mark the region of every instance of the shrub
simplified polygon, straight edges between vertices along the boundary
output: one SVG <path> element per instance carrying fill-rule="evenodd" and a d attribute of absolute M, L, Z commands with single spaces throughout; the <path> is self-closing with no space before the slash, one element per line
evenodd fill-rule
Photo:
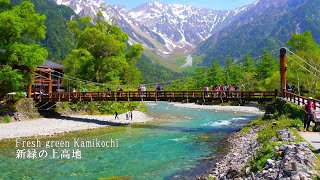
<path fill-rule="evenodd" d="M 3 122 L 5 123 L 9 123 L 11 120 L 10 116 L 6 115 L 3 117 Z"/>
<path fill-rule="evenodd" d="M 287 102 L 285 105 L 284 110 L 284 112 L 289 118 L 294 119 L 298 119 L 303 120 L 305 116 L 304 111 L 301 107 L 292 103 Z"/>
<path fill-rule="evenodd" d="M 297 118 L 295 119 L 290 120 L 290 127 L 294 127 L 299 129 L 302 125 L 303 126 L 302 120 Z"/>
<path fill-rule="evenodd" d="M 267 142 L 263 142 L 265 143 L 261 146 L 263 147 L 259 149 L 256 154 L 256 158 L 253 161 L 252 169 L 255 173 L 256 172 L 264 167 L 267 161 L 267 159 L 270 159 L 275 156 L 273 149 L 273 148 L 274 147 Z"/>

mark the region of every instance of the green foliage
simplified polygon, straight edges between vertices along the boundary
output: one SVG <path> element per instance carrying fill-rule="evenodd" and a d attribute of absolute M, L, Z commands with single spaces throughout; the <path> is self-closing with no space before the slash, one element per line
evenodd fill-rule
<path fill-rule="evenodd" d="M 3 117 L 3 122 L 5 123 L 9 123 L 11 120 L 10 116 L 6 115 L 4 116 Z"/>
<path fill-rule="evenodd" d="M 271 78 L 278 68 L 279 67 L 276 59 L 274 59 L 271 53 L 267 51 L 265 51 L 261 54 L 261 58 L 258 62 L 257 67 L 257 73 L 255 78 L 260 82 L 260 86 L 265 87 L 266 85 L 267 84 L 263 81 L 266 80 L 264 79 Z"/>
<path fill-rule="evenodd" d="M 214 85 L 215 84 L 219 85 L 222 84 L 223 79 L 222 81 L 224 75 L 222 71 L 221 72 L 222 68 L 219 63 L 217 59 L 216 58 L 213 62 L 212 66 L 208 69 L 208 81 L 212 84 Z"/>
<path fill-rule="evenodd" d="M 313 129 L 314 132 L 320 132 L 320 126 L 318 125 L 319 126 L 315 126 Z"/>
<path fill-rule="evenodd" d="M 302 123 L 301 119 L 294 119 L 290 120 L 290 127 L 298 128 L 299 129 L 301 127 L 303 127 L 303 121 Z"/>
<path fill-rule="evenodd" d="M 138 58 L 141 58 L 141 54 L 143 50 L 142 46 L 137 44 L 129 47 L 128 49 L 127 45 L 128 35 L 123 32 L 119 27 L 111 25 L 101 20 L 101 13 L 99 13 L 95 23 L 91 24 L 90 18 L 86 17 L 80 18 L 79 21 L 83 23 L 83 27 L 80 27 L 76 21 L 70 21 L 69 24 L 70 31 L 74 33 L 76 44 L 76 48 L 67 57 L 62 64 L 66 67 L 64 71 L 67 75 L 79 77 L 86 80 L 110 84 L 138 84 L 141 79 L 141 75 L 136 66 Z"/>
<path fill-rule="evenodd" d="M 320 90 L 319 80 L 314 75 L 319 74 L 315 70 L 308 65 L 309 64 L 316 69 L 320 69 L 320 48 L 313 37 L 310 30 L 302 34 L 293 34 L 291 39 L 287 43 L 291 50 L 295 51 L 295 55 L 296 54 L 303 59 L 306 63 L 302 62 L 302 60 L 293 55 L 288 57 L 288 64 L 290 65 L 288 69 L 288 82 L 296 82 L 297 89 L 297 93 L 305 94 L 307 96 L 311 96 L 320 97 L 319 88 Z"/>
<path fill-rule="evenodd" d="M 11 66 L 5 65 L 1 67 L 0 68 L 0 86 L 1 84 L 0 91 L 0 97 L 4 96 L 5 95 L 10 92 L 20 91 L 18 90 L 22 89 L 22 86 L 23 77 L 22 74 L 17 70 L 13 70 Z"/>
<path fill-rule="evenodd" d="M 300 121 L 303 121 L 305 117 L 305 115 L 304 111 L 301 106 L 299 106 L 289 102 L 288 101 L 285 105 L 284 110 L 285 116 L 286 114 L 289 118 L 294 119 L 300 119 Z"/>
<path fill-rule="evenodd" d="M 248 55 L 246 55 L 245 60 L 241 65 L 240 69 L 241 69 L 240 75 L 241 73 L 242 75 L 242 77 L 240 81 L 240 84 L 242 84 L 246 85 L 246 88 L 250 90 L 255 89 L 257 82 L 255 78 L 257 74 L 257 68 L 255 67 L 253 59 Z"/>
<path fill-rule="evenodd" d="M 257 151 L 255 161 L 252 166 L 252 171 L 255 172 L 263 168 L 265 165 L 267 161 L 267 159 L 271 159 L 274 155 L 273 148 L 274 147 L 267 142 L 263 142 L 265 143 L 261 146 L 264 148 L 261 148 Z"/>
<path fill-rule="evenodd" d="M 44 61 L 47 57 L 47 50 L 39 46 L 37 42 L 45 38 L 45 33 L 46 27 L 44 23 L 46 16 L 35 13 L 34 6 L 30 1 L 26 0 L 20 4 L 1 12 L 0 15 L 0 48 L 2 52 L 0 54 L 0 65 L 2 65 L 0 71 L 0 96 L 13 91 L 23 91 L 23 86 L 28 83 L 31 76 L 29 69 L 35 70 L 37 66 L 44 63 Z"/>
<path fill-rule="evenodd" d="M 284 116 L 280 116 L 276 122 L 276 124 L 274 123 L 269 123 L 265 126 L 264 126 L 262 130 L 260 131 L 259 132 L 257 140 L 260 142 L 269 141 L 273 136 L 277 136 L 276 135 L 279 130 L 290 126 L 290 121 L 287 117 L 283 115 Z"/>
<path fill-rule="evenodd" d="M 43 41 L 42 39 L 40 44 L 48 50 L 48 58 L 53 61 L 60 63 L 65 57 L 74 47 L 74 38 L 71 32 L 69 32 L 67 26 L 67 22 L 72 18 L 76 19 L 77 16 L 73 10 L 66 6 L 62 5 L 57 5 L 54 1 L 34 0 L 30 0 L 34 5 L 36 12 L 46 15 L 45 26 L 47 27 L 46 32 L 46 37 Z M 19 4 L 24 0 L 11 0 L 12 4 L 17 5 Z"/>

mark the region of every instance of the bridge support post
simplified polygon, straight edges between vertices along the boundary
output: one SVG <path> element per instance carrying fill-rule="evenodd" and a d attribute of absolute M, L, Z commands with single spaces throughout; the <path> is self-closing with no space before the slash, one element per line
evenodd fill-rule
<path fill-rule="evenodd" d="M 285 96 L 286 86 L 286 71 L 287 67 L 286 62 L 286 50 L 285 48 L 281 48 L 280 51 L 280 74 L 281 80 L 280 78 L 281 92 L 281 96 L 283 97 Z"/>
<path fill-rule="evenodd" d="M 30 81 L 27 87 L 27 91 L 28 91 L 27 97 L 30 98 L 32 97 L 32 82 L 33 84 L 31 73 L 32 75 L 33 70 L 32 72 L 32 69 L 29 69 L 30 75 L 30 80 L 29 78 Z M 34 98 L 36 97 L 35 95 Z"/>

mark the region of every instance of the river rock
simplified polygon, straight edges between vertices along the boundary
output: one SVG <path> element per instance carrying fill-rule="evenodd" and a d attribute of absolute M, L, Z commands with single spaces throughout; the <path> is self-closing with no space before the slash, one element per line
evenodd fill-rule
<path fill-rule="evenodd" d="M 243 165 L 249 164 L 249 160 L 255 156 L 255 152 L 259 149 L 259 144 L 256 139 L 260 127 L 252 127 L 249 133 L 241 135 L 234 135 L 230 138 L 228 140 L 230 148 L 228 153 L 217 162 L 211 173 L 217 179 L 235 179 L 239 178 L 250 179 L 253 177 L 258 180 L 271 179 L 279 179 L 283 180 L 298 179 L 310 179 L 314 175 L 319 175 L 314 170 L 315 165 L 314 160 L 315 157 L 307 143 L 292 143 L 295 137 L 291 131 L 287 129 L 278 130 L 278 138 L 272 138 L 276 140 L 280 139 L 287 144 L 274 147 L 275 157 L 267 160 L 264 168 L 255 174 L 251 173 L 251 167 L 246 167 Z M 282 158 L 279 160 L 276 158 Z"/>
<path fill-rule="evenodd" d="M 249 160 L 252 158 L 259 147 L 259 145 L 256 139 L 257 139 L 258 134 L 256 133 L 259 131 L 259 127 L 254 127 L 252 128 L 251 128 L 250 132 L 242 135 L 237 134 L 232 136 L 228 139 L 229 147 L 229 151 L 225 156 L 221 158 L 221 161 L 216 163 L 214 168 L 213 168 L 212 172 L 219 172 L 215 175 L 219 178 L 216 179 L 233 179 L 237 178 L 244 177 L 245 174 L 250 174 L 251 170 L 251 168 L 247 168 L 244 172 L 243 169 L 245 164 L 249 164 Z"/>

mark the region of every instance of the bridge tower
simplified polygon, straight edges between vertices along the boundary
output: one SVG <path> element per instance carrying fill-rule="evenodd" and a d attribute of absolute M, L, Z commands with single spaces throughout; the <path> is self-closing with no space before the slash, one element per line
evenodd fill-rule
<path fill-rule="evenodd" d="M 281 96 L 283 97 L 285 96 L 284 91 L 286 91 L 286 71 L 287 67 L 286 60 L 286 50 L 285 48 L 281 48 L 280 51 L 280 75 L 281 79 L 280 77 Z"/>

